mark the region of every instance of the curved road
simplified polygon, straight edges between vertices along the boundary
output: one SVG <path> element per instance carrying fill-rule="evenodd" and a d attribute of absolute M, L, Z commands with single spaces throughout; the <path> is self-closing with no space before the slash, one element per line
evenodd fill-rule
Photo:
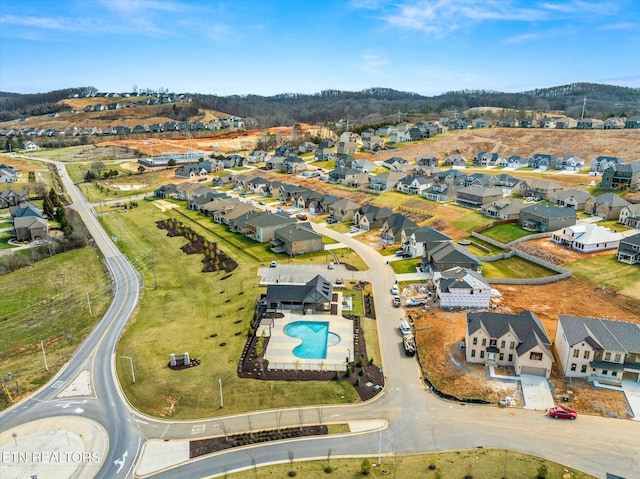
<path fill-rule="evenodd" d="M 416 360 L 404 356 L 397 327 L 399 314 L 386 299 L 396 276 L 377 252 L 357 241 L 321 225 L 313 225 L 318 232 L 336 238 L 360 254 L 373 272 L 369 277 L 376 295 L 377 324 L 386 380 L 385 391 L 374 400 L 363 404 L 302 408 L 302 423 L 335 422 L 384 419 L 389 426 L 371 433 L 338 437 L 313 438 L 300 441 L 273 443 L 245 449 L 231 450 L 184 464 L 153 476 L 163 478 L 186 477 L 203 477 L 269 462 L 288 462 L 291 451 L 296 459 L 326 457 L 330 448 L 332 457 L 424 452 L 474 448 L 478 446 L 508 448 L 539 455 L 601 477 L 608 471 L 629 478 L 636 477 L 640 467 L 640 422 L 583 416 L 577 421 L 552 421 L 541 412 L 447 403 L 426 392 Z M 90 371 L 96 396 L 83 402 L 78 415 L 90 418 L 103 425 L 108 434 L 110 448 L 97 478 L 130 477 L 139 456 L 141 444 L 146 439 L 192 439 L 196 437 L 277 427 L 277 414 L 281 427 L 300 425 L 299 410 L 269 411 L 206 420 L 169 422 L 145 416 L 131 409 L 121 393 L 115 373 L 114 352 L 119 335 L 137 305 L 140 283 L 136 271 L 105 234 L 76 186 L 72 184 L 62 164 L 55 162 L 72 201 L 104 255 L 114 280 L 114 299 L 105 316 L 62 371 L 48 384 L 31 397 L 0 415 L 4 430 L 29 421 L 69 413 L 63 406 L 71 401 L 54 398 L 56 394 L 83 371 Z M 203 433 L 193 434 L 192 426 L 205 425 Z"/>

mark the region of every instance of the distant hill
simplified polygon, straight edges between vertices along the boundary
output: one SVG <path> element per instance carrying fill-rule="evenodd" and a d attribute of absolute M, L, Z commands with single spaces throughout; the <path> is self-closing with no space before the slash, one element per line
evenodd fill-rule
<path fill-rule="evenodd" d="M 227 115 L 255 119 L 257 126 L 263 128 L 300 123 L 319 124 L 336 122 L 341 119 L 348 120 L 353 126 L 425 119 L 457 115 L 471 108 L 484 107 L 494 108 L 493 117 L 516 116 L 524 117 L 532 111 L 544 112 L 557 111 L 576 118 L 580 117 L 584 105 L 586 117 L 605 118 L 611 116 L 632 116 L 640 113 L 640 89 L 592 83 L 574 83 L 566 85 L 515 93 L 480 90 L 451 91 L 444 94 L 430 97 L 386 88 L 372 88 L 356 92 L 327 90 L 314 94 L 285 93 L 268 97 L 253 95 L 218 96 L 214 95 L 192 94 L 193 106 L 199 109 L 201 115 L 209 111 L 223 112 Z M 0 92 L 0 121 L 6 121 L 28 116 L 48 114 L 70 109 L 68 102 L 61 101 L 76 95 L 82 96 L 91 91 L 96 91 L 94 87 L 80 87 L 38 94 L 26 95 Z"/>

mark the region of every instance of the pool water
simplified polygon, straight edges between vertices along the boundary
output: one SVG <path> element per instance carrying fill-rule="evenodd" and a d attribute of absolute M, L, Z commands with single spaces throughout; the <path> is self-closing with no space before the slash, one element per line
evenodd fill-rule
<path fill-rule="evenodd" d="M 288 324 L 284 329 L 284 333 L 289 336 L 302 339 L 302 343 L 293 349 L 293 353 L 297 358 L 318 359 L 326 359 L 327 346 L 337 344 L 340 340 L 338 336 L 333 333 L 329 333 L 328 329 L 329 323 L 317 321 L 298 321 Z"/>

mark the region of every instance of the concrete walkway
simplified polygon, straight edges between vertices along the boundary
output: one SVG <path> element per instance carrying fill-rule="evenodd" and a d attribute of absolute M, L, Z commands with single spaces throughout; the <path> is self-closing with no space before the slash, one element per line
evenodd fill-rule
<path fill-rule="evenodd" d="M 640 421 L 640 383 L 634 381 L 628 380 L 623 380 L 622 385 L 627 401 L 632 411 L 633 416 L 633 420 Z"/>
<path fill-rule="evenodd" d="M 0 434 L 0 467 L 2 479 L 35 478 L 70 478 L 87 479 L 95 477 L 100 470 L 108 452 L 108 437 L 103 427 L 95 421 L 76 416 L 58 416 L 30 422 L 8 430 L 3 430 Z"/>

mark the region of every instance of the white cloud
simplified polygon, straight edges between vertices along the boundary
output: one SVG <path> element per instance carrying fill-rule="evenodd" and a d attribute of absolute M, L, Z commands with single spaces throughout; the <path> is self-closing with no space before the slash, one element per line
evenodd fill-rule
<path fill-rule="evenodd" d="M 364 71 L 377 74 L 382 73 L 381 68 L 388 64 L 388 60 L 378 55 L 366 53 L 361 56 L 362 62 L 360 68 Z"/>

